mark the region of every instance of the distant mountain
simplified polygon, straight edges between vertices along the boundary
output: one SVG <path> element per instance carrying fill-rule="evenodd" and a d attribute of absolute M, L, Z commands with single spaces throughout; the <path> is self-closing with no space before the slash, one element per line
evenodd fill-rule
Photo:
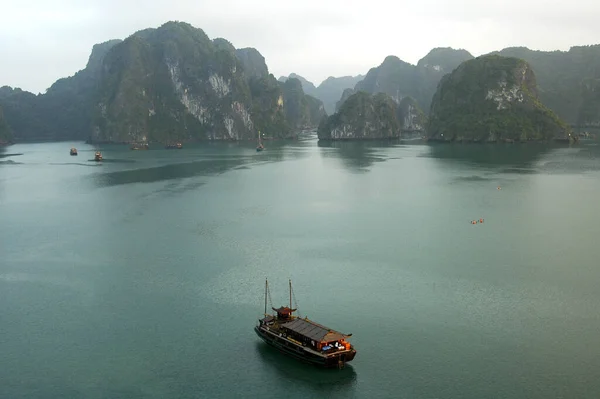
<path fill-rule="evenodd" d="M 325 114 L 323 105 L 321 101 L 309 95 L 304 93 L 302 84 L 300 80 L 296 78 L 289 78 L 284 82 L 280 82 L 283 89 L 285 104 L 284 108 L 287 120 L 295 130 L 317 127 L 321 119 Z"/>
<path fill-rule="evenodd" d="M 351 76 L 335 77 L 331 76 L 326 79 L 317 87 L 311 82 L 299 75 L 293 73 L 288 76 L 290 77 L 281 76 L 278 80 L 283 82 L 290 78 L 296 78 L 301 82 L 305 93 L 317 98 L 323 102 L 327 114 L 333 114 L 336 109 L 336 104 L 345 89 L 352 88 L 356 85 L 356 83 L 363 79 L 364 75 Z"/>
<path fill-rule="evenodd" d="M 539 101 L 537 91 L 536 76 L 531 66 L 522 59 L 489 55 L 464 62 L 451 73 L 444 76 L 432 101 L 429 119 L 428 138 L 443 141 L 499 142 L 510 141 L 546 141 L 556 139 L 567 140 L 570 136 L 571 130 L 556 115 Z"/>
<path fill-rule="evenodd" d="M 303 77 L 295 73 L 291 73 L 288 77 L 282 76 L 279 79 L 280 82 L 284 82 L 288 80 L 289 79 L 296 79 L 300 81 L 302 85 L 302 87 L 305 93 L 314 97 L 317 97 L 317 89 L 314 84 Z"/>
<path fill-rule="evenodd" d="M 462 62 L 474 58 L 471 54 L 464 50 L 457 50 L 449 48 L 435 48 L 415 65 L 405 62 L 394 56 L 389 56 L 377 67 L 371 68 L 363 79 L 355 85 L 354 91 L 365 91 L 369 93 L 385 93 L 392 97 L 396 102 L 400 102 L 404 97 L 411 97 L 415 99 L 419 108 L 427 112 L 438 83 L 445 74 L 452 71 Z M 337 106 L 339 107 L 343 102 L 342 100 Z"/>
<path fill-rule="evenodd" d="M 537 77 L 540 100 L 570 124 L 585 126 L 600 126 L 600 45 L 572 47 L 569 51 L 539 51 L 531 50 L 525 47 L 516 47 L 506 48 L 500 51 L 491 53 L 509 57 L 516 57 L 527 61 L 532 67 Z"/>
<path fill-rule="evenodd" d="M 462 63 L 473 58 L 473 56 L 467 51 L 463 49 L 455 49 L 448 47 L 439 47 L 433 49 L 417 63 L 417 67 L 429 69 L 445 74 L 450 73 Z"/>
<path fill-rule="evenodd" d="M 351 76 L 333 77 L 331 76 L 324 80 L 317 88 L 317 92 L 316 97 L 322 101 L 325 107 L 325 111 L 329 114 L 334 114 L 336 107 L 336 102 L 339 100 L 345 89 L 352 88 L 361 80 L 364 78 L 364 75 L 358 75 L 356 76 Z"/>

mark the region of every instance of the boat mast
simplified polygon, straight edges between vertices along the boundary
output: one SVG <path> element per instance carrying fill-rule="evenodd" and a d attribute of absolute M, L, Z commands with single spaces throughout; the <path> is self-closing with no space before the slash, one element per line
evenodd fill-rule
<path fill-rule="evenodd" d="M 265 283 L 265 304 L 264 313 L 266 316 L 267 312 L 267 298 L 268 286 L 268 282 L 266 278 Z"/>
<path fill-rule="evenodd" d="M 291 278 L 289 281 L 289 297 L 290 309 L 292 309 L 292 293 Z"/>

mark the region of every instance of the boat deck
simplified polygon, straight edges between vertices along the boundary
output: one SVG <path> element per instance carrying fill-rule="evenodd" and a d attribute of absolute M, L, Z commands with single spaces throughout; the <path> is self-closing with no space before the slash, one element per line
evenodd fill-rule
<path fill-rule="evenodd" d="M 282 336 L 283 332 L 278 325 L 274 325 L 270 326 L 265 325 L 260 327 L 262 329 L 274 336 L 286 340 L 295 344 L 302 347 L 305 351 L 321 357 L 328 357 L 332 355 L 340 354 L 345 353 L 350 353 L 352 349 L 339 348 L 332 346 L 328 349 L 323 351 L 319 351 L 314 349 L 310 346 L 304 345 L 300 342 L 292 338 Z"/>

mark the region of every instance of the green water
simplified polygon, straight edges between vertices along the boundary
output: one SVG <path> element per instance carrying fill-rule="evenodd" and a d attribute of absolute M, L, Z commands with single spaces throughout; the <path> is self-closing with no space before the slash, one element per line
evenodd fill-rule
<path fill-rule="evenodd" d="M 600 398 L 600 212 L 600 147 L 591 142 L 572 147 L 453 145 L 428 146 L 373 143 L 318 144 L 314 139 L 285 143 L 268 142 L 265 151 L 257 154 L 253 145 L 223 144 L 188 146 L 181 150 L 130 151 L 127 147 L 103 146 L 104 163 L 92 162 L 94 147 L 80 143 L 22 144 L 3 149 L 0 165 L 0 398 L 384 398 Z M 269 277 L 274 307 L 287 302 L 287 279 L 291 277 L 301 315 L 350 334 L 359 354 L 345 370 L 321 371 L 293 361 L 265 346 L 252 330 L 263 309 L 264 277 Z M 77 157 L 68 156 L 72 144 L 80 150 Z M 484 217 L 483 225 L 469 222 Z"/>

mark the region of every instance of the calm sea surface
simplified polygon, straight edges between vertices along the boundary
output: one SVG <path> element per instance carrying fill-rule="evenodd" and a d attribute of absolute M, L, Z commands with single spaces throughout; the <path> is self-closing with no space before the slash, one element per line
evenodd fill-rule
<path fill-rule="evenodd" d="M 105 162 L 91 162 L 95 147 L 81 143 L 22 144 L 4 148 L 0 160 L 0 397 L 5 398 L 524 398 L 600 398 L 600 147 L 593 142 L 565 148 L 536 145 L 409 145 L 373 143 L 320 144 L 314 139 L 283 143 L 267 142 L 267 150 L 257 154 L 252 144 L 190 145 L 181 150 L 132 151 L 122 146 L 101 146 Z M 358 355 L 344 370 L 318 370 L 282 356 L 260 341 L 252 329 L 264 308 L 264 281 L 268 276 L 274 307 L 288 301 L 287 282 L 291 277 L 300 314 L 352 336 Z M 77 157 L 68 156 L 72 144 L 80 150 Z M 469 221 L 482 218 L 485 223 L 473 225 Z"/>

